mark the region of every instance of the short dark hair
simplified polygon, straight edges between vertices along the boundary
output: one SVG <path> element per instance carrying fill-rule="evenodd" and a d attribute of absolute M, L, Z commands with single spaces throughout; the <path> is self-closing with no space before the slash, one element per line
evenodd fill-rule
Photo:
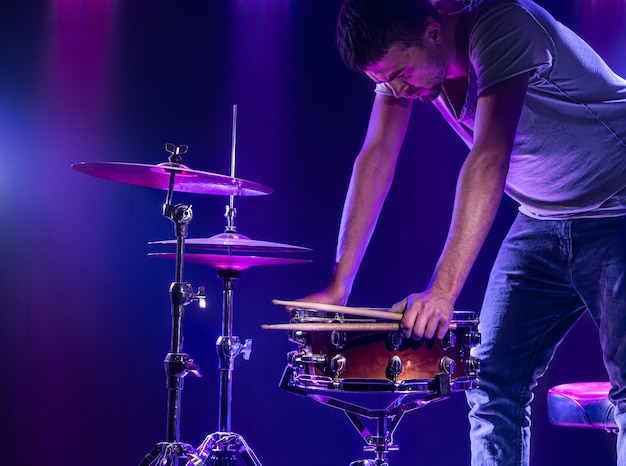
<path fill-rule="evenodd" d="M 384 56 L 391 46 L 395 44 L 410 46 L 422 44 L 425 22 L 430 17 L 440 22 L 438 11 L 429 0 L 345 0 L 341 7 L 338 18 L 336 32 L 336 39 L 341 57 L 348 68 L 357 71 L 363 71 L 366 66 L 374 63 Z"/>

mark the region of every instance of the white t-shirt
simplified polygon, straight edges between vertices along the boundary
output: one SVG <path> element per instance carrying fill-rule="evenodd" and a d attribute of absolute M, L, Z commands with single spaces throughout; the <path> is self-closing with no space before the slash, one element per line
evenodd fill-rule
<path fill-rule="evenodd" d="M 463 110 L 457 116 L 443 95 L 433 102 L 448 122 L 471 148 L 477 96 L 491 85 L 530 71 L 529 86 L 517 130 L 504 191 L 520 205 L 520 211 L 532 217 L 553 219 L 620 216 L 626 214 L 626 81 L 613 73 L 601 58 L 580 38 L 537 5 L 529 0 L 474 0 L 469 5 L 469 48 L 470 64 L 468 90 Z M 378 84 L 375 92 L 393 95 L 387 84 Z"/>

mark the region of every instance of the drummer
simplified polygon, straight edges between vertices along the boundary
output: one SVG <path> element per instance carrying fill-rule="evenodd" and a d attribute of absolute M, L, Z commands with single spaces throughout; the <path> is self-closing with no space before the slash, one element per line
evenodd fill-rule
<path fill-rule="evenodd" d="M 480 316 L 483 343 L 474 354 L 481 359 L 481 386 L 466 393 L 470 408 L 472 465 L 529 465 L 531 389 L 546 369 L 558 344 L 578 317 L 587 309 L 597 323 L 620 431 L 617 444 L 619 465 L 626 466 L 626 347 L 623 336 L 626 329 L 626 81 L 614 74 L 599 56 L 581 39 L 530 0 L 438 1 L 434 7 L 428 0 L 345 0 L 338 15 L 337 38 L 340 53 L 348 68 L 364 73 L 374 84 L 375 96 L 364 144 L 355 161 L 342 216 L 334 270 L 328 288 L 303 299 L 332 304 L 345 304 L 391 183 L 414 100 L 432 103 L 470 148 L 458 178 L 455 202 L 447 240 L 427 288 L 405 298 L 402 333 L 413 338 L 443 338 L 450 324 L 456 300 L 493 222 L 504 192 L 519 204 L 519 213 L 503 243 L 493 267 Z"/>

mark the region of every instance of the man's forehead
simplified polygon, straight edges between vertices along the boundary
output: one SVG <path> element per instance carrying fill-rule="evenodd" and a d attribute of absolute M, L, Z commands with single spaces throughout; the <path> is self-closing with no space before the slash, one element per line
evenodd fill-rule
<path fill-rule="evenodd" d="M 377 61 L 365 67 L 364 71 L 368 76 L 376 82 L 385 82 L 391 80 L 394 73 L 404 66 L 408 60 L 408 53 L 407 48 L 397 45 L 392 45 L 388 51 Z"/>
<path fill-rule="evenodd" d="M 371 79 L 377 83 L 387 81 L 387 78 L 382 67 L 377 64 L 375 65 L 371 65 L 367 66 L 364 70 L 365 74 Z"/>

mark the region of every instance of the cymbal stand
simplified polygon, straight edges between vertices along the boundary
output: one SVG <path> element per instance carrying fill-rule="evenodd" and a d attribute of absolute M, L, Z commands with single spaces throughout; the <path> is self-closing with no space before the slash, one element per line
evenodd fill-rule
<path fill-rule="evenodd" d="M 235 466 L 239 454 L 247 466 L 262 466 L 261 462 L 242 436 L 231 431 L 232 395 L 234 364 L 236 358 L 241 354 L 245 360 L 249 360 L 252 349 L 252 340 L 247 338 L 242 345 L 240 338 L 233 335 L 233 301 L 235 281 L 240 278 L 240 271 L 236 270 L 218 269 L 218 277 L 224 281 L 222 316 L 222 335 L 217 338 L 216 347 L 219 360 L 220 378 L 218 422 L 218 431 L 208 435 L 198 449 L 199 457 L 204 460 L 209 460 L 210 466 Z M 234 196 L 231 195 L 226 210 L 225 217 L 227 221 L 225 233 L 235 233 L 236 229 L 234 222 L 236 211 L 234 207 Z M 237 106 L 233 105 L 233 112 L 232 153 L 231 164 L 231 177 L 235 178 L 235 159 Z"/>
<path fill-rule="evenodd" d="M 395 451 L 399 449 L 398 445 L 393 444 L 393 435 L 404 415 L 409 412 L 425 406 L 432 402 L 442 400 L 450 396 L 450 375 L 445 373 L 438 374 L 429 384 L 430 391 L 428 395 L 414 392 L 401 394 L 384 409 L 370 409 L 332 397 L 308 392 L 301 388 L 290 385 L 292 368 L 287 367 L 280 382 L 280 388 L 284 389 L 293 393 L 310 398 L 320 403 L 343 411 L 367 444 L 363 449 L 367 452 L 375 452 L 375 458 L 352 461 L 349 466 L 391 466 L 386 455 L 391 451 Z M 374 436 L 367 428 L 360 418 L 376 419 L 376 433 Z M 405 401 L 410 397 L 419 397 L 410 401 Z"/>
<path fill-rule="evenodd" d="M 199 286 L 198 293 L 194 293 L 191 284 L 183 282 L 183 270 L 184 242 L 187 235 L 188 225 L 193 216 L 191 205 L 185 204 L 172 205 L 175 176 L 175 172 L 171 171 L 166 201 L 163 207 L 163 215 L 174 222 L 177 241 L 175 281 L 171 283 L 169 291 L 170 295 L 172 314 L 171 348 L 164 361 L 168 393 L 166 436 L 166 441 L 158 443 L 154 448 L 141 462 L 139 466 L 177 466 L 179 457 L 185 459 L 194 466 L 206 466 L 193 446 L 180 442 L 180 408 L 184 377 L 190 372 L 197 376 L 202 376 L 193 360 L 189 358 L 188 354 L 182 353 L 183 338 L 182 327 L 185 306 L 194 301 L 199 301 L 202 308 L 206 298 L 204 288 Z M 182 160 L 180 155 L 186 152 L 187 146 L 175 146 L 167 143 L 166 148 L 171 154 L 169 161 L 173 164 L 180 164 Z"/>

